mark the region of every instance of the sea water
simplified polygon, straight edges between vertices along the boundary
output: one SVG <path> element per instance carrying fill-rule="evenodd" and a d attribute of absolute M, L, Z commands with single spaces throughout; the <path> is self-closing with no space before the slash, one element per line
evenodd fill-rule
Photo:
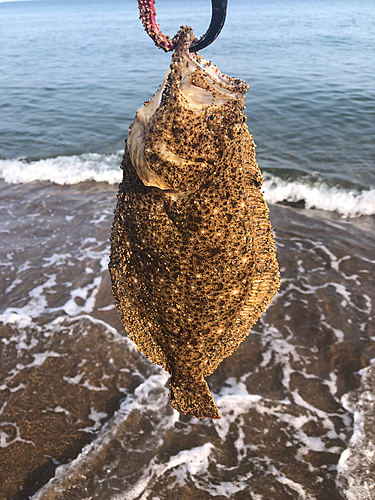
<path fill-rule="evenodd" d="M 375 6 L 371 1 L 267 1 L 261 2 L 239 0 L 230 2 L 225 26 L 219 38 L 203 52 L 204 58 L 213 60 L 226 74 L 244 78 L 251 87 L 246 99 L 248 124 L 258 146 L 257 157 L 266 179 L 265 192 L 270 202 L 303 201 L 306 206 L 335 211 L 347 216 L 374 213 L 375 159 L 375 99 L 374 28 Z M 28 182 L 39 179 L 62 183 L 73 183 L 86 179 L 119 181 L 118 156 L 137 108 L 155 93 L 168 67 L 170 56 L 157 49 L 143 31 L 138 19 L 137 2 L 128 0 L 92 1 L 72 1 L 4 2 L 0 7 L 0 175 L 8 182 Z M 191 25 L 198 37 L 206 31 L 210 18 L 210 0 L 158 1 L 158 19 L 164 32 L 173 36 L 181 24 Z"/>
<path fill-rule="evenodd" d="M 126 336 L 114 308 L 107 268 L 110 230 L 125 137 L 137 109 L 157 91 L 171 58 L 156 48 L 141 27 L 136 0 L 0 2 L 0 208 L 2 213 L 0 271 L 2 294 L 0 317 L 2 346 L 0 419 L 0 442 L 3 464 L 1 498 L 76 499 L 88 498 L 161 499 L 342 499 L 373 498 L 375 470 L 373 363 L 375 356 L 374 310 L 375 118 L 375 3 L 368 1 L 275 1 L 229 0 L 227 20 L 219 38 L 201 54 L 229 75 L 245 79 L 251 86 L 246 98 L 247 123 L 257 145 L 257 159 L 265 180 L 263 187 L 271 212 L 283 282 L 281 291 L 243 345 L 208 381 L 223 417 L 220 422 L 200 421 L 179 415 L 168 404 L 168 376 L 141 356 Z M 192 26 L 197 37 L 206 31 L 212 10 L 208 0 L 159 0 L 156 5 L 161 29 L 172 37 L 182 23 Z"/>

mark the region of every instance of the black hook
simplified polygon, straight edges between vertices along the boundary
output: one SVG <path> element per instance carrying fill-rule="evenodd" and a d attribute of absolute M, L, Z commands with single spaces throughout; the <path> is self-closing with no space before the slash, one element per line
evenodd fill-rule
<path fill-rule="evenodd" d="M 154 41 L 157 46 L 166 52 L 174 50 L 174 43 L 170 38 L 162 33 L 159 26 L 156 21 L 156 14 L 154 4 L 154 0 L 138 0 L 140 18 L 145 29 L 148 34 Z M 211 44 L 217 37 L 221 31 L 225 21 L 227 8 L 227 0 L 212 0 L 212 16 L 210 25 L 207 31 L 197 42 L 193 42 L 188 50 L 191 52 L 195 52 L 204 48 Z"/>
<path fill-rule="evenodd" d="M 193 42 L 189 48 L 189 52 L 195 52 L 204 48 L 211 44 L 217 37 L 220 33 L 223 27 L 225 21 L 227 9 L 227 0 L 212 0 L 212 16 L 210 25 L 207 31 L 197 42 Z"/>

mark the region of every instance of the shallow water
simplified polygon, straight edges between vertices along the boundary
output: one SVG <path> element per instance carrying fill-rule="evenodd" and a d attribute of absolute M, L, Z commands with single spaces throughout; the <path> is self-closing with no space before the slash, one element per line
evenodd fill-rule
<path fill-rule="evenodd" d="M 251 0 L 237 0 L 229 5 L 227 20 L 221 34 L 215 42 L 201 53 L 205 58 L 213 60 L 223 72 L 246 80 L 251 85 L 246 100 L 249 127 L 256 140 L 261 168 L 283 179 L 301 179 L 310 184 L 319 181 L 350 191 L 375 187 L 375 151 L 373 145 L 375 134 L 375 67 L 373 54 L 375 5 L 372 1 L 293 1 L 279 2 L 268 0 L 260 4 Z M 123 141 L 136 109 L 153 95 L 162 81 L 171 57 L 158 50 L 144 32 L 139 21 L 136 0 L 79 0 L 69 1 L 7 2 L 0 4 L 0 159 L 26 158 L 35 160 L 88 153 L 111 154 L 123 149 Z M 204 33 L 209 23 L 211 9 L 209 0 L 160 0 L 157 5 L 158 19 L 163 30 L 173 36 L 181 24 L 190 24 L 198 35 Z"/>
<path fill-rule="evenodd" d="M 1 429 L 3 498 L 25 499 L 56 473 L 56 477 L 37 494 L 36 499 L 131 498 L 197 498 L 312 499 L 345 498 L 337 482 L 337 465 L 343 452 L 352 445 L 353 413 L 347 399 L 360 387 L 361 377 L 357 373 L 375 359 L 375 347 L 372 328 L 374 293 L 372 284 L 375 229 L 372 217 L 347 221 L 325 212 L 270 206 L 283 282 L 280 292 L 242 346 L 207 380 L 223 417 L 221 421 L 202 421 L 177 414 L 168 404 L 168 376 L 142 356 L 125 336 L 113 305 L 108 272 L 109 234 L 117 188 L 94 182 L 64 187 L 41 182 L 24 185 L 11 185 L 2 192 L 1 206 L 8 220 L 2 230 L 3 246 L 1 278 L 5 291 L 1 321 L 3 343 Z M 345 467 L 353 471 L 355 488 L 359 477 L 348 460 Z M 372 386 L 366 386 L 367 393 L 372 394 Z M 371 457 L 368 467 L 373 470 Z"/>

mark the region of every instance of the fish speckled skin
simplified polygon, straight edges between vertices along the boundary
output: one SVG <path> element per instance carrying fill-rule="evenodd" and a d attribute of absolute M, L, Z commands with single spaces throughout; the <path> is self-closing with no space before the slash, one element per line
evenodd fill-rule
<path fill-rule="evenodd" d="M 221 418 L 204 378 L 216 369 L 220 362 L 238 348 L 278 290 L 280 280 L 272 228 L 268 216 L 268 210 L 261 191 L 262 177 L 255 160 L 255 145 L 245 123 L 244 100 L 248 87 L 244 81 L 222 75 L 213 64 L 205 61 L 197 54 L 189 54 L 188 48 L 193 36 L 191 28 L 183 28 L 178 35 L 178 41 L 167 76 L 157 94 L 139 110 L 130 130 L 122 165 L 124 176 L 119 188 L 118 201 L 112 230 L 110 268 L 113 292 L 122 321 L 130 337 L 150 360 L 160 365 L 171 374 L 170 397 L 172 406 L 179 411 L 200 418 Z"/>

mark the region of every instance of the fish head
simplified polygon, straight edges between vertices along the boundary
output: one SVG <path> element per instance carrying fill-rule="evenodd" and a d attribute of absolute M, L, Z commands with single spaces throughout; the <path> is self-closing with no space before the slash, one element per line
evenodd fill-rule
<path fill-rule="evenodd" d="M 244 113 L 244 98 L 249 86 L 245 81 L 230 77 L 223 73 L 211 62 L 206 60 L 197 53 L 189 53 L 189 47 L 194 39 L 193 30 L 188 27 L 182 27 L 175 39 L 175 51 L 166 75 L 154 97 L 140 108 L 130 129 L 127 143 L 131 160 L 136 171 L 145 186 L 157 187 L 178 201 L 195 192 L 214 172 L 217 164 L 228 145 L 228 141 L 233 141 L 240 134 L 246 120 Z"/>

